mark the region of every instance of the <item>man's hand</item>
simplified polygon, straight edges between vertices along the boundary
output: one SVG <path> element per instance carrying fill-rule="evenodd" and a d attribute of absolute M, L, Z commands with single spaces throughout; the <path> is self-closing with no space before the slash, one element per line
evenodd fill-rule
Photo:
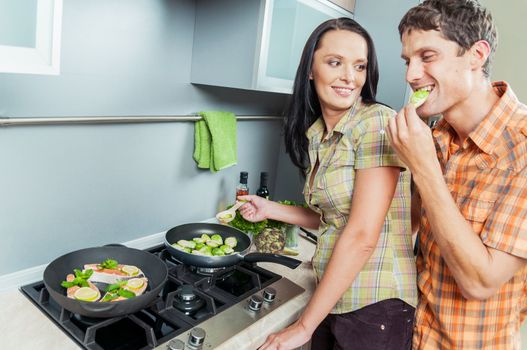
<path fill-rule="evenodd" d="M 389 120 L 387 134 L 392 146 L 401 160 L 407 165 L 412 173 L 417 174 L 425 173 L 431 169 L 440 170 L 440 166 L 437 157 L 431 131 L 427 124 L 422 121 L 417 114 L 414 107 L 409 103 L 393 118 Z"/>

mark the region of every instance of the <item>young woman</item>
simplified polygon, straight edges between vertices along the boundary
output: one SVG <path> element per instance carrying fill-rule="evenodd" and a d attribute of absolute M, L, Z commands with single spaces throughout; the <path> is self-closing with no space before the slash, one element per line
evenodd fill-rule
<path fill-rule="evenodd" d="M 312 338 L 311 348 L 316 350 L 331 349 L 409 349 L 411 344 L 414 309 L 416 302 L 416 279 L 411 237 L 409 174 L 390 147 L 386 136 L 385 127 L 396 112 L 375 101 L 378 78 L 377 60 L 373 43 L 368 33 L 354 19 L 340 18 L 324 22 L 311 34 L 305 46 L 297 72 L 285 128 L 286 149 L 292 160 L 306 175 L 304 194 L 308 208 L 286 206 L 255 196 L 242 196 L 238 199 L 249 200 L 239 211 L 249 221 L 272 219 L 319 230 L 318 246 L 312 261 L 318 284 L 313 296 L 299 320 L 284 330 L 270 335 L 260 349 L 295 349 Z"/>

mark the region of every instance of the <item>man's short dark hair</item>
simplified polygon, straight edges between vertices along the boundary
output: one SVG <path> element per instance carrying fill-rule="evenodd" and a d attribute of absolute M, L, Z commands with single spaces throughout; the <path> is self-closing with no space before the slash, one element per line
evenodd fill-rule
<path fill-rule="evenodd" d="M 437 30 L 447 39 L 456 43 L 460 46 L 459 55 L 463 55 L 468 50 L 479 40 L 485 40 L 490 44 L 491 51 L 487 60 L 483 66 L 483 72 L 487 79 L 490 75 L 490 69 L 493 55 L 496 49 L 498 40 L 497 31 L 490 12 L 475 0 L 425 0 L 423 3 L 410 9 L 401 20 L 398 28 L 401 37 L 405 33 L 415 30 Z"/>

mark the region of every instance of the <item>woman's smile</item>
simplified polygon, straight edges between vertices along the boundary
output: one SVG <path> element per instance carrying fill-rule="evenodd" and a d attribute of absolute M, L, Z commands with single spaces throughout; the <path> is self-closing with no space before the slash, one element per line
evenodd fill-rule
<path fill-rule="evenodd" d="M 348 97 L 352 94 L 353 90 L 352 88 L 340 87 L 333 86 L 332 88 L 334 89 L 337 94 L 338 95 L 344 97 Z"/>

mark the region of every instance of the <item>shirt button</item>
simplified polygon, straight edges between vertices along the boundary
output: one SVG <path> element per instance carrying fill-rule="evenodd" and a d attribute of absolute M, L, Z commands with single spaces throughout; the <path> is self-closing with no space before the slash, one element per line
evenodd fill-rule
<path fill-rule="evenodd" d="M 385 325 L 381 324 L 383 325 L 380 326 L 381 330 L 385 330 Z"/>

